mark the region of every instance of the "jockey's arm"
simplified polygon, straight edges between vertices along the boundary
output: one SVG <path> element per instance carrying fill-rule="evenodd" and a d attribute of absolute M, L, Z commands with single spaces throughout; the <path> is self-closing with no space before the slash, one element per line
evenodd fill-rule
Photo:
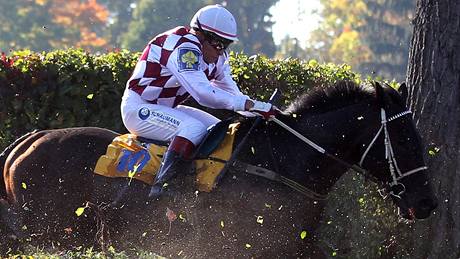
<path fill-rule="evenodd" d="M 205 73 L 197 68 L 193 69 L 181 70 L 178 62 L 178 48 L 172 52 L 167 64 L 168 68 L 178 80 L 179 82 L 196 101 L 201 105 L 215 109 L 224 109 L 238 111 L 243 111 L 249 98 L 245 95 L 232 93 L 217 87 L 213 87 L 211 83 L 206 76 Z M 195 49 L 199 52 L 198 48 Z"/>

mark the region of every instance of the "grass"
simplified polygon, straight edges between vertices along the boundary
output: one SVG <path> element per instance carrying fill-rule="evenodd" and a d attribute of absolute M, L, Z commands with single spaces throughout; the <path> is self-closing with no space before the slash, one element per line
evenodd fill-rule
<path fill-rule="evenodd" d="M 85 258 L 86 259 L 104 259 L 108 258 L 113 259 L 126 259 L 130 258 L 149 259 L 164 258 L 152 252 L 148 251 L 142 251 L 138 250 L 134 251 L 116 251 L 114 247 L 109 247 L 106 252 L 100 251 L 96 251 L 92 248 L 82 249 L 84 248 L 79 247 L 73 250 L 64 251 L 48 252 L 38 248 L 33 248 L 31 247 L 26 249 L 23 253 L 16 254 L 12 254 L 5 258 L 19 258 L 30 259 L 40 258 L 52 259 L 56 258 L 75 259 Z"/>

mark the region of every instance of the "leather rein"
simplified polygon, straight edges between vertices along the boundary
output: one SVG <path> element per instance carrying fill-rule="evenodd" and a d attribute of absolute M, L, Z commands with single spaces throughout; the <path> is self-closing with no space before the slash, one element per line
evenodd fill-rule
<path fill-rule="evenodd" d="M 401 191 L 395 194 L 393 190 L 389 190 L 389 194 L 399 198 L 405 191 L 405 186 L 401 182 L 402 179 L 408 176 L 427 169 L 429 168 L 424 165 L 403 173 L 399 168 L 394 154 L 390 139 L 390 136 L 387 127 L 387 123 L 412 113 L 408 110 L 394 115 L 387 119 L 386 112 L 382 107 L 381 109 L 381 125 L 379 129 L 361 157 L 358 165 L 349 163 L 338 157 L 333 154 L 329 153 L 323 148 L 276 118 L 269 120 L 276 123 L 312 147 L 319 152 L 339 163 L 343 165 L 367 176 L 369 175 L 368 171 L 362 167 L 362 165 L 367 155 L 376 142 L 377 138 L 384 132 L 385 158 L 387 160 L 390 173 L 393 181 L 386 183 L 391 187 L 398 185 L 402 187 Z M 318 193 L 300 184 L 293 180 L 287 178 L 276 172 L 280 170 L 278 169 L 274 171 L 258 166 L 251 165 L 237 160 L 233 160 L 230 165 L 236 169 L 252 175 L 260 176 L 275 181 L 280 182 L 314 200 L 323 200 L 327 199 L 328 195 Z M 272 150 L 271 155 L 274 162 L 276 161 Z"/>

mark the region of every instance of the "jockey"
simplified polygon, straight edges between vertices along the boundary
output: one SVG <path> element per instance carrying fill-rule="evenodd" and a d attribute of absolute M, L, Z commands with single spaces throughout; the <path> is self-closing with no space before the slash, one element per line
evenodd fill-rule
<path fill-rule="evenodd" d="M 233 15 L 221 5 L 210 5 L 202 8 L 194 15 L 190 23 L 190 28 L 184 27 L 178 27 L 158 35 L 148 43 L 137 63 L 132 75 L 128 81 L 122 98 L 121 107 L 122 120 L 126 128 L 133 134 L 147 138 L 170 142 L 159 169 L 156 175 L 155 182 L 149 196 L 157 195 L 161 191 L 163 184 L 173 176 L 176 170 L 171 170 L 177 159 L 190 160 L 195 150 L 206 134 L 209 127 L 219 122 L 217 118 L 201 110 L 180 104 L 191 95 L 200 105 L 215 109 L 224 109 L 236 111 L 253 111 L 267 118 L 275 114 L 275 108 L 269 103 L 253 100 L 241 93 L 238 87 L 230 75 L 227 48 L 232 42 L 237 41 L 237 27 Z"/>

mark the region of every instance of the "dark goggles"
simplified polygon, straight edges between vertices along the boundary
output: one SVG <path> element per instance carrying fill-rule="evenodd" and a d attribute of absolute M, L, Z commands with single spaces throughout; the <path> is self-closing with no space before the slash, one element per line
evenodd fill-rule
<path fill-rule="evenodd" d="M 198 29 L 203 33 L 207 42 L 218 51 L 225 50 L 228 48 L 228 47 L 233 41 L 220 37 L 214 33 L 207 31 L 202 28 L 200 23 L 198 19 L 197 21 Z"/>

